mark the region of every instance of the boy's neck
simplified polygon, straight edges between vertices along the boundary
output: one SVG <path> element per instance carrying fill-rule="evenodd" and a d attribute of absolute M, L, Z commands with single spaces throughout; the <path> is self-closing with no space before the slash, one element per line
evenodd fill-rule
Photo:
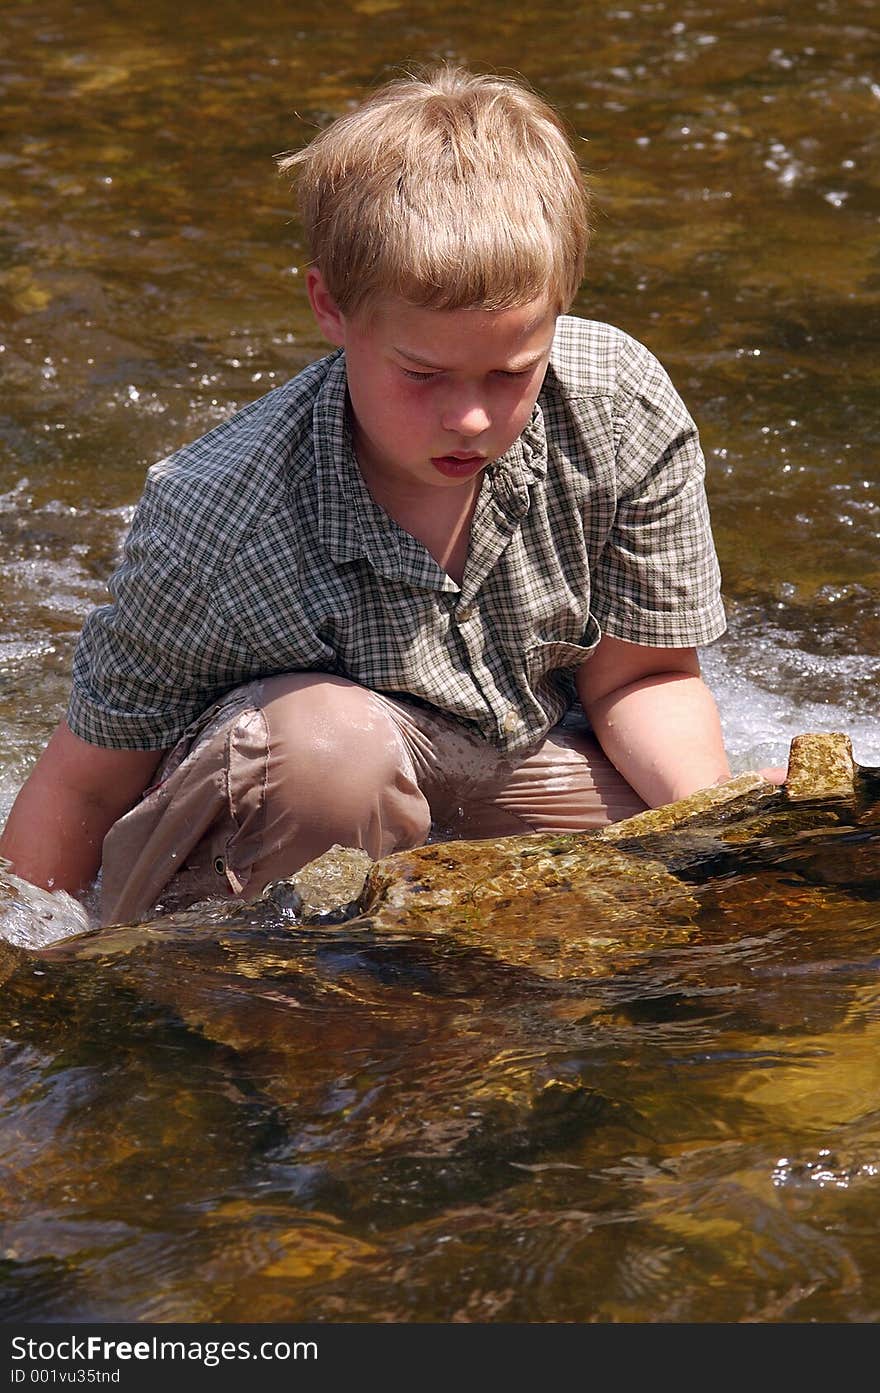
<path fill-rule="evenodd" d="M 423 544 L 439 565 L 457 584 L 461 585 L 469 546 L 471 525 L 483 477 L 482 473 L 454 488 L 428 488 L 403 480 L 391 481 L 363 467 L 358 460 L 358 466 L 365 484 L 374 502 L 401 527 Z"/>

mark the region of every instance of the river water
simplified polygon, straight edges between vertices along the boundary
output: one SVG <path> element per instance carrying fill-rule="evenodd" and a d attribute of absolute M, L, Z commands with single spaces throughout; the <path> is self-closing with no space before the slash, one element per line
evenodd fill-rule
<path fill-rule="evenodd" d="M 847 731 L 860 765 L 880 766 L 880 34 L 874 0 L 776 0 L 564 6 L 487 3 L 474 10 L 431 0 L 176 5 L 6 0 L 2 14 L 0 196 L 0 819 L 64 708 L 72 649 L 85 612 L 102 599 L 148 465 L 280 382 L 324 351 L 303 292 L 304 252 L 288 189 L 273 165 L 369 87 L 409 63 L 444 58 L 526 77 L 561 110 L 581 144 L 598 206 L 596 239 L 575 312 L 613 322 L 648 344 L 667 366 L 701 428 L 730 632 L 703 655 L 736 770 L 785 761 L 791 737 L 803 731 Z M 431 1227 L 391 1246 L 422 1295 L 394 1306 L 388 1269 L 377 1306 L 354 1294 L 353 1274 L 375 1272 L 374 1239 L 336 1214 L 312 1249 L 292 1220 L 271 1320 L 293 1313 L 315 1274 L 337 1273 L 311 1305 L 318 1318 L 519 1319 L 641 1319 L 799 1319 L 815 1231 L 791 1219 L 821 1171 L 821 1126 L 793 1163 L 798 1185 L 785 1191 L 785 1166 L 759 1143 L 767 1113 L 737 1133 L 742 1101 L 711 1124 L 720 1167 L 688 1154 L 686 1112 L 700 1135 L 714 1089 L 676 1061 L 668 1019 L 646 1025 L 629 998 L 608 1047 L 615 1077 L 641 1068 L 643 1091 L 672 1108 L 659 1080 L 681 1068 L 685 1093 L 644 1151 L 612 1130 L 601 1159 L 603 1224 L 627 1225 L 635 1190 L 651 1208 L 653 1247 L 600 1248 L 616 1294 L 603 1303 L 597 1277 L 581 1300 L 577 1285 L 597 1210 L 581 1184 L 579 1210 L 565 1210 L 566 1166 L 590 1166 L 585 1156 L 550 1164 L 543 1183 L 557 1191 L 550 1230 L 528 1208 L 486 1212 L 451 1238 L 457 1260 L 418 1267 Z M 72 1216 L 35 1221 L 41 1205 L 64 1194 L 69 1154 L 59 1137 L 95 1089 L 111 1115 L 115 1086 L 96 1083 L 83 1060 L 62 1073 L 46 1043 L 18 1040 L 12 1030 L 2 1071 L 4 1165 L 18 1177 L 27 1151 L 26 1128 L 57 1185 L 31 1191 L 6 1245 L 10 1309 L 40 1320 L 47 1311 L 205 1319 L 245 1309 L 193 1267 L 185 1214 L 217 1209 L 227 1229 L 253 1213 L 234 1183 L 226 1199 L 194 1182 L 151 1248 L 141 1232 L 127 1289 L 109 1258 L 86 1296 L 61 1296 L 64 1265 L 84 1280 Z M 829 1238 L 808 1318 L 876 1319 L 880 1275 L 860 1246 Z M 717 1290 L 725 1233 L 745 1233 L 753 1201 L 755 1224 L 773 1214 L 792 1279 L 750 1301 L 750 1258 L 741 1244 L 725 1302 L 697 1296 L 700 1261 Z M 839 975 L 804 977 L 822 1040 L 798 1039 L 799 1050 L 832 1053 L 830 1025 L 846 1018 Z M 874 1192 L 880 1156 L 869 1128 L 857 1158 L 829 1171 L 853 1210 Z M 167 1130 L 180 1112 L 207 1127 L 192 1079 L 177 1093 L 172 1070 L 148 1085 Z M 157 1173 L 181 1162 L 142 1117 L 127 1114 L 134 1142 L 114 1131 L 116 1149 L 145 1145 Z M 130 1243 L 118 1183 L 85 1247 Z M 761 1019 L 800 1020 L 789 988 L 770 1006 L 777 957 L 762 962 Z M 234 1122 L 236 1166 L 253 1139 L 226 1077 L 211 1075 Z M 690 1063 L 713 1032 L 670 1006 Z M 845 927 L 863 959 L 878 907 L 869 898 Z M 874 1089 L 870 1037 L 861 1037 L 847 1090 Z M 278 1190 L 259 1223 L 285 1228 L 290 1176 L 279 1171 Z M 857 1021 L 877 1023 L 870 967 L 861 963 Z M 242 1237 L 248 1291 L 273 1285 Z M 683 1217 L 698 1190 L 711 1211 L 707 1229 Z M 678 1266 L 684 1294 L 678 1306 L 658 1294 Z M 847 1102 L 848 1143 L 868 1102 Z M 645 1062 L 658 1029 L 663 1041 L 656 1078 Z M 550 1231 L 575 1258 L 554 1268 Z M 676 1145 L 697 1169 L 669 1168 Z M 529 1261 L 517 1268 L 510 1244 L 521 1243 Z M 510 1049 L 537 1049 L 528 1030 Z M 772 892 L 775 933 L 786 918 Z M 773 1195 L 787 1193 L 787 1226 Z M 132 1068 L 146 1070 L 144 1038 Z"/>

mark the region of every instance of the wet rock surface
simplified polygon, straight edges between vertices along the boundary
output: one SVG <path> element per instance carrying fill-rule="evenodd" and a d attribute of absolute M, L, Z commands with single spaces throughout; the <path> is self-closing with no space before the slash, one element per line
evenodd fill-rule
<path fill-rule="evenodd" d="M 379 932 L 407 929 L 408 934 L 449 933 L 456 939 L 544 976 L 562 978 L 608 972 L 615 960 L 628 961 L 646 942 L 684 938 L 696 906 L 686 887 L 657 859 L 627 854 L 596 839 L 576 835 L 512 838 L 497 842 L 444 843 L 390 856 L 372 868 L 361 897 L 362 912 Z"/>
<path fill-rule="evenodd" d="M 823 735 L 805 734 L 796 737 L 792 740 L 785 784 L 785 794 L 789 800 L 827 798 L 854 798 L 856 771 L 850 737 L 844 734 L 836 733 Z"/>
<path fill-rule="evenodd" d="M 305 866 L 295 875 L 267 886 L 262 899 L 300 920 L 311 922 L 343 921 L 358 912 L 359 902 L 372 861 L 365 851 L 333 845 L 328 851 Z"/>

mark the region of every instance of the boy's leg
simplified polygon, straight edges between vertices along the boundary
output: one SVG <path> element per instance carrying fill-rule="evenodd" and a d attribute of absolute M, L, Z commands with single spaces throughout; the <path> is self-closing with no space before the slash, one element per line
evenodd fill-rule
<path fill-rule="evenodd" d="M 116 823 L 104 840 L 101 879 L 101 922 L 118 924 L 160 909 L 168 912 L 206 898 L 234 895 L 253 900 L 270 881 L 289 875 L 336 843 L 364 849 L 374 858 L 425 842 L 430 830 L 430 808 L 421 790 L 406 738 L 393 718 L 393 703 L 345 679 L 305 672 L 266 679 L 235 690 L 196 721 L 166 761 L 157 782 L 136 806 Z"/>
<path fill-rule="evenodd" d="M 645 810 L 646 804 L 607 758 L 578 707 L 550 732 L 538 749 L 520 761 L 507 765 L 502 762 L 495 777 L 473 785 L 447 814 L 445 832 L 451 837 L 479 839 L 536 832 L 574 832 L 596 830 Z"/>

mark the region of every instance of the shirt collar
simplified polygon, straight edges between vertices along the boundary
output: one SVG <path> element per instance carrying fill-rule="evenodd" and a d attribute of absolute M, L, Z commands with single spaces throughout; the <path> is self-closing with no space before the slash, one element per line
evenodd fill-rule
<path fill-rule="evenodd" d="M 375 508 L 356 463 L 347 418 L 347 390 L 344 353 L 340 348 L 331 356 L 328 371 L 313 406 L 313 435 L 317 489 L 318 533 L 334 562 L 352 561 L 364 556 L 372 557 L 375 544 L 375 524 L 370 525 L 369 510 Z"/>
<path fill-rule="evenodd" d="M 487 472 L 495 502 L 508 517 L 517 518 L 524 516 L 529 507 L 531 485 L 547 476 L 547 445 L 544 421 L 539 399 L 525 428 L 507 451 L 488 467 Z"/>

